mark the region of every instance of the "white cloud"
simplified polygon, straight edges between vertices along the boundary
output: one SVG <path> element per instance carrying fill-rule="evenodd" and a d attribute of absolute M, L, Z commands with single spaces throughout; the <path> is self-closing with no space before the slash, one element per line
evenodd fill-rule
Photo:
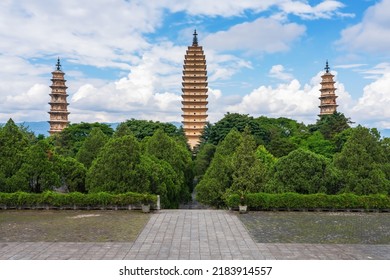
<path fill-rule="evenodd" d="M 284 13 L 289 14 L 293 14 L 299 16 L 304 19 L 315 19 L 324 18 L 328 19 L 335 16 L 346 17 L 353 17 L 353 14 L 342 13 L 338 11 L 345 6 L 345 5 L 339 1 L 330 0 L 321 2 L 315 6 L 312 6 L 305 1 L 284 1 L 280 4 L 280 8 Z"/>
<path fill-rule="evenodd" d="M 221 31 L 211 34 L 204 39 L 204 45 L 208 48 L 225 51 L 228 50 L 244 50 L 259 53 L 274 53 L 289 50 L 290 44 L 305 34 L 305 26 L 294 23 L 288 23 L 284 24 L 272 18 L 259 18 L 252 22 L 247 22 L 235 25 L 226 31 Z"/>
<path fill-rule="evenodd" d="M 356 105 L 352 110 L 353 115 L 358 123 L 367 124 L 371 127 L 384 128 L 390 129 L 390 110 L 389 111 L 390 103 L 390 71 L 382 75 L 383 76 L 378 79 L 365 87 L 363 94 L 359 99 Z"/>
<path fill-rule="evenodd" d="M 305 19 L 329 18 L 333 16 L 352 16 L 349 14 L 344 14 L 338 11 L 345 6 L 340 1 L 326 0 L 312 7 L 307 1 L 285 0 L 239 0 L 241 1 L 233 0 L 214 1 L 204 0 L 188 0 L 184 1 L 180 0 L 160 0 L 150 5 L 153 5 L 168 8 L 172 12 L 180 12 L 184 11 L 190 15 L 215 16 L 231 17 L 234 16 L 244 16 L 245 12 L 248 11 L 258 13 L 268 10 L 275 7 L 283 14 L 293 14 Z"/>
<path fill-rule="evenodd" d="M 319 92 L 322 72 L 319 72 L 309 83 L 302 86 L 298 80 L 294 79 L 287 83 L 280 84 L 275 87 L 269 86 L 261 86 L 243 97 L 241 101 L 234 105 L 228 106 L 227 111 L 248 114 L 255 116 L 263 115 L 271 117 L 286 117 L 307 123 L 315 123 L 319 110 L 320 100 L 319 102 L 320 90 Z M 351 99 L 350 95 L 345 90 L 344 86 L 340 83 L 336 83 L 337 90 L 335 94 L 339 96 L 338 101 L 339 106 L 341 112 L 345 112 L 346 106 L 345 101 L 349 106 Z"/>
<path fill-rule="evenodd" d="M 367 9 L 361 22 L 345 29 L 341 33 L 341 38 L 336 44 L 348 50 L 351 50 L 359 52 L 365 51 L 374 53 L 379 52 L 388 53 L 390 49 L 390 0 L 384 0 L 374 4 L 374 5 Z"/>
<path fill-rule="evenodd" d="M 278 64 L 278 65 L 273 65 L 269 72 L 269 75 L 270 77 L 285 81 L 289 81 L 293 79 L 294 78 L 292 74 L 290 73 L 285 72 L 285 69 L 283 65 Z"/>

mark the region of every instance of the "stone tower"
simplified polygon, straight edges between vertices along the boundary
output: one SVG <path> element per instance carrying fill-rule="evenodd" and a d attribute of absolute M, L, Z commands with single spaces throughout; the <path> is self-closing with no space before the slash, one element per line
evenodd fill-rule
<path fill-rule="evenodd" d="M 69 125 L 68 117 L 69 113 L 67 110 L 67 106 L 70 104 L 67 101 L 68 94 L 66 92 L 67 88 L 65 84 L 66 80 L 64 78 L 65 73 L 61 69 L 60 59 L 58 58 L 56 66 L 56 70 L 52 72 L 52 85 L 50 86 L 51 90 L 51 94 L 50 95 L 51 99 L 49 103 L 51 107 L 49 112 L 50 118 L 50 129 L 49 131 L 50 135 L 60 132 Z"/>
<path fill-rule="evenodd" d="M 193 149 L 199 144 L 201 136 L 207 120 L 208 89 L 206 65 L 206 61 L 202 46 L 198 45 L 197 33 L 195 29 L 193 36 L 193 41 L 192 46 L 189 46 L 186 52 L 183 69 L 182 97 L 183 125 L 184 132 L 188 143 L 191 149 Z"/>
<path fill-rule="evenodd" d="M 321 94 L 319 98 L 320 100 L 320 112 L 319 116 L 328 115 L 332 114 L 337 111 L 336 110 L 338 105 L 336 103 L 336 98 L 339 97 L 335 95 L 336 88 L 334 86 L 335 82 L 333 80 L 334 75 L 333 75 L 329 72 L 330 68 L 329 69 L 328 61 L 326 61 L 326 66 L 324 69 L 327 71 L 321 77 L 322 79 L 320 93 L 321 91 Z"/>

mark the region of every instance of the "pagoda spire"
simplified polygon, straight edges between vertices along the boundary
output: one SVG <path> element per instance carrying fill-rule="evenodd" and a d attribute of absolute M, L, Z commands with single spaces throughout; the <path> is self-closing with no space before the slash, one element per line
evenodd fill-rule
<path fill-rule="evenodd" d="M 202 46 L 198 46 L 197 34 L 195 29 L 192 47 L 190 45 L 186 52 L 183 68 L 182 97 L 182 106 L 183 128 L 188 144 L 192 150 L 199 145 L 201 136 L 207 121 L 208 87 L 205 55 Z"/>
<path fill-rule="evenodd" d="M 335 75 L 331 74 L 329 64 L 327 59 L 325 68 L 324 68 L 326 72 L 321 76 L 322 79 L 320 93 L 321 91 L 321 94 L 319 98 L 320 100 L 320 113 L 319 115 L 320 117 L 324 115 L 330 115 L 336 112 L 337 106 L 338 106 L 336 102 L 337 97 L 335 93 L 336 89 L 334 85 L 335 83 L 333 79 Z"/>
<path fill-rule="evenodd" d="M 198 42 L 197 35 L 198 35 L 196 31 L 196 28 L 194 31 L 193 38 L 193 42 L 192 46 L 198 46 Z"/>
<path fill-rule="evenodd" d="M 65 73 L 61 69 L 60 59 L 58 57 L 57 61 L 56 68 L 52 73 L 52 85 L 50 86 L 51 90 L 51 94 L 50 95 L 51 99 L 49 103 L 51 107 L 49 112 L 50 118 L 49 122 L 50 124 L 50 129 L 49 131 L 50 135 L 60 132 L 69 125 L 68 117 L 69 113 L 66 107 L 70 104 L 67 101 L 68 94 L 66 92 L 67 87 L 65 84 L 66 80 L 64 78 Z"/>
<path fill-rule="evenodd" d="M 326 73 L 329 73 L 330 68 L 328 62 L 328 60 L 326 60 L 326 65 L 324 69 L 326 70 Z"/>
<path fill-rule="evenodd" d="M 57 60 L 56 69 L 57 71 L 61 71 L 60 57 L 59 59 L 59 56 Z"/>

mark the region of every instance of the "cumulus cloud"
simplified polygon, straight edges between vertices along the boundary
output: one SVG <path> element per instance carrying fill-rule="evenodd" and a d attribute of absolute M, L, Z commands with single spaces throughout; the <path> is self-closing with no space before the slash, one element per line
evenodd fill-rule
<path fill-rule="evenodd" d="M 360 22 L 341 31 L 341 38 L 337 41 L 337 45 L 348 50 L 352 50 L 358 52 L 365 51 L 374 53 L 379 52 L 388 53 L 390 48 L 390 0 L 383 0 L 376 3 L 367 10 L 361 22 Z"/>
<path fill-rule="evenodd" d="M 303 85 L 296 79 L 294 79 L 286 83 L 281 83 L 274 87 L 270 86 L 261 86 L 250 93 L 244 96 L 240 102 L 234 105 L 228 106 L 227 110 L 231 112 L 236 112 L 248 114 L 255 116 L 263 115 L 271 117 L 286 117 L 307 123 L 315 123 L 319 110 L 320 103 L 319 99 L 320 93 L 320 85 L 322 72 L 321 72 L 311 79 L 310 83 Z M 336 93 L 339 97 L 338 104 L 342 104 L 346 101 L 350 101 L 351 97 L 350 96 L 342 84 L 336 83 L 337 91 Z M 339 110 L 343 112 L 347 108 L 344 106 L 339 106 L 343 109 Z"/>
<path fill-rule="evenodd" d="M 251 52 L 264 53 L 274 53 L 289 50 L 291 43 L 304 35 L 306 29 L 304 25 L 300 25 L 295 23 L 281 23 L 280 21 L 270 18 L 259 18 L 252 22 L 246 22 L 236 25 L 225 31 L 221 31 L 211 34 L 204 39 L 204 44 L 206 47 L 218 50 L 246 50 Z"/>
<path fill-rule="evenodd" d="M 151 5 L 163 6 L 169 9 L 173 12 L 179 12 L 184 11 L 191 15 L 216 16 L 232 17 L 233 16 L 243 16 L 247 10 L 248 11 L 259 13 L 270 9 L 275 8 L 282 13 L 287 14 L 293 14 L 305 19 L 329 18 L 332 16 L 349 16 L 349 14 L 342 14 L 339 10 L 345 6 L 339 1 L 335 1 L 331 0 L 323 1 L 312 7 L 307 1 L 285 0 L 264 0 L 260 1 L 254 0 L 243 0 L 239 1 L 235 0 L 213 1 L 205 0 L 189 0 L 185 1 L 177 0 L 161 0 Z"/>
<path fill-rule="evenodd" d="M 359 98 L 357 103 L 352 110 L 353 115 L 359 123 L 368 124 L 375 127 L 382 128 L 390 128 L 390 112 L 389 108 L 390 104 L 390 71 L 384 74 L 378 79 L 366 86 L 364 89 L 363 95 Z"/>
<path fill-rule="evenodd" d="M 290 73 L 285 72 L 285 69 L 283 65 L 278 64 L 273 66 L 272 67 L 269 72 L 269 75 L 270 77 L 285 81 L 288 81 L 293 79 L 293 75 Z"/>

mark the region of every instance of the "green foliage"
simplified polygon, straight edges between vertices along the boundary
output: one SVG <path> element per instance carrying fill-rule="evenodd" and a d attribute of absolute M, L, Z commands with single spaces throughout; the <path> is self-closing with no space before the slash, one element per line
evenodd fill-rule
<path fill-rule="evenodd" d="M 60 185 L 60 177 L 55 171 L 55 158 L 50 146 L 46 140 L 42 140 L 33 145 L 25 152 L 22 165 L 15 175 L 8 180 L 9 190 L 7 191 L 27 191 L 39 193 L 46 190 L 51 190 L 55 186 Z"/>
<path fill-rule="evenodd" d="M 320 131 L 315 131 L 315 132 L 306 138 L 301 145 L 301 147 L 303 147 L 317 154 L 322 155 L 328 158 L 332 158 L 334 153 L 334 146 L 330 140 L 326 140 Z"/>
<path fill-rule="evenodd" d="M 234 128 L 240 132 L 244 131 L 245 127 L 248 127 L 255 138 L 256 144 L 261 144 L 265 143 L 269 141 L 269 133 L 264 129 L 260 125 L 254 118 L 248 115 L 244 115 L 236 113 L 227 113 L 224 117 L 208 129 L 207 134 L 207 141 L 212 144 L 216 145 L 226 137 L 230 131 Z"/>
<path fill-rule="evenodd" d="M 380 137 L 376 130 L 369 129 L 359 126 L 357 128 L 353 129 L 352 134 L 344 145 L 342 151 L 334 156 L 334 164 L 342 173 L 342 178 L 345 184 L 344 192 L 352 192 L 358 194 L 365 194 L 386 193 L 390 193 L 390 181 L 386 177 L 388 162 L 387 157 L 383 148 L 380 143 Z"/>
<path fill-rule="evenodd" d="M 91 207 L 112 206 L 125 206 L 137 204 L 141 204 L 146 199 L 152 203 L 156 203 L 157 199 L 156 195 L 135 193 L 130 192 L 119 194 L 113 194 L 104 192 L 100 192 L 88 194 L 84 194 L 77 192 L 66 194 L 49 191 L 44 192 L 39 194 L 22 192 L 6 193 L 0 193 L 0 205 L 4 205 L 8 207 L 19 207 L 23 206 L 34 207 L 44 206 L 67 207 L 71 207 L 75 206 L 80 207 L 93 206 Z"/>
<path fill-rule="evenodd" d="M 83 164 L 74 159 L 70 157 L 56 156 L 55 162 L 56 168 L 56 173 L 60 176 L 61 183 L 60 187 L 64 187 L 64 191 L 73 192 L 85 192 L 85 182 L 86 174 L 87 170 Z"/>
<path fill-rule="evenodd" d="M 86 182 L 86 189 L 90 192 L 97 192 L 104 191 L 117 193 L 132 192 L 138 192 L 142 193 L 147 187 L 144 182 L 140 181 L 136 170 L 137 166 L 140 162 L 141 153 L 140 152 L 140 146 L 137 140 L 132 136 L 126 136 L 119 138 L 112 138 L 103 148 L 87 173 Z"/>
<path fill-rule="evenodd" d="M 51 136 L 53 142 L 56 147 L 56 151 L 61 155 L 70 156 L 74 157 L 78 152 L 86 138 L 88 137 L 91 132 L 93 128 L 98 128 L 106 135 L 110 137 L 112 136 L 114 131 L 109 125 L 101 123 L 83 123 L 78 124 L 71 124 L 66 128 L 59 133 Z"/>
<path fill-rule="evenodd" d="M 205 173 L 210 164 L 215 152 L 216 148 L 216 146 L 212 144 L 208 143 L 205 144 L 201 146 L 199 151 L 196 155 L 196 157 L 194 161 L 194 174 L 199 178 L 201 178 Z"/>
<path fill-rule="evenodd" d="M 265 184 L 263 180 L 265 177 L 266 171 L 260 160 L 256 158 L 255 152 L 256 146 L 254 139 L 250 134 L 249 129 L 246 127 L 242 135 L 242 141 L 236 150 L 232 159 L 233 168 L 232 179 L 232 184 L 230 188 L 231 192 L 256 192 L 262 189 Z"/>
<path fill-rule="evenodd" d="M 0 129 L 0 172 L 5 178 L 9 178 L 13 176 L 21 168 L 23 155 L 26 150 L 29 146 L 29 139 L 28 135 L 24 132 L 14 123 L 12 119 L 9 119 L 5 126 Z"/>
<path fill-rule="evenodd" d="M 88 170 L 92 164 L 92 162 L 97 156 L 101 149 L 108 141 L 108 136 L 102 132 L 102 130 L 98 127 L 94 127 L 83 143 L 76 156 L 76 159 L 83 164 Z"/>
<path fill-rule="evenodd" d="M 131 119 L 119 125 L 117 129 L 117 133 L 119 133 L 119 130 L 124 130 L 123 125 L 126 125 L 135 137 L 139 140 L 141 140 L 148 136 L 153 136 L 156 131 L 160 129 L 166 133 L 167 135 L 171 136 L 171 137 L 180 135 L 179 131 L 178 130 L 175 125 L 168 123 L 155 122 L 153 121 L 139 120 Z"/>
<path fill-rule="evenodd" d="M 142 155 L 140 165 L 136 168 L 142 178 L 143 184 L 147 187 L 147 191 L 151 193 L 160 195 L 161 202 L 162 208 L 177 208 L 181 200 L 181 190 L 180 186 L 182 182 L 182 180 L 169 163 L 163 160 L 157 159 L 156 157 L 148 155 Z"/>
<path fill-rule="evenodd" d="M 160 160 L 167 162 L 174 169 L 180 180 L 180 201 L 188 201 L 190 198 L 190 190 L 192 190 L 193 177 L 192 162 L 191 152 L 180 142 L 175 141 L 175 140 L 167 135 L 162 129 L 158 129 L 153 135 L 153 136 L 149 138 L 145 144 L 145 148 L 146 154 L 153 156 Z"/>
<path fill-rule="evenodd" d="M 321 132 L 321 134 L 326 138 L 324 139 L 331 140 L 337 134 L 349 128 L 350 128 L 350 124 L 354 123 L 352 122 L 351 122 L 350 118 L 346 118 L 344 114 L 337 112 L 332 113 L 334 114 L 328 115 L 322 115 L 319 120 L 317 120 L 316 124 L 310 127 L 311 132 L 312 131 L 316 131 L 317 130 Z"/>
<path fill-rule="evenodd" d="M 246 203 L 251 209 L 262 210 L 285 209 L 295 210 L 312 209 L 326 209 L 330 210 L 345 209 L 362 209 L 371 210 L 390 209 L 390 196 L 378 194 L 372 195 L 364 195 L 360 196 L 355 194 L 347 193 L 336 195 L 327 195 L 322 193 L 312 194 L 282 193 L 284 194 L 254 193 L 246 194 Z M 232 194 L 226 197 L 226 205 L 229 207 L 237 207 L 240 203 L 240 195 L 236 194 Z"/>
<path fill-rule="evenodd" d="M 197 195 L 197 200 L 205 204 L 220 207 L 224 205 L 223 197 L 226 191 L 232 185 L 233 163 L 232 157 L 242 140 L 242 136 L 236 129 L 232 129 L 224 139 L 217 147 L 215 154 L 207 171 L 196 187 Z"/>
<path fill-rule="evenodd" d="M 295 192 L 303 194 L 310 194 L 320 192 L 326 192 L 329 182 L 334 182 L 332 177 L 334 174 L 327 169 L 329 169 L 330 161 L 323 157 L 312 152 L 301 149 L 297 149 L 286 156 L 279 159 L 275 165 L 275 171 L 273 183 L 274 184 L 275 192 Z"/>
<path fill-rule="evenodd" d="M 292 151 L 298 148 L 298 144 L 294 142 L 296 138 L 300 138 L 307 133 L 307 127 L 303 124 L 287 118 L 270 118 L 263 116 L 261 116 L 254 120 L 262 127 L 262 128 L 266 130 L 270 137 L 269 140 L 265 144 L 266 149 L 270 152 L 276 157 L 281 157 L 287 155 Z"/>

